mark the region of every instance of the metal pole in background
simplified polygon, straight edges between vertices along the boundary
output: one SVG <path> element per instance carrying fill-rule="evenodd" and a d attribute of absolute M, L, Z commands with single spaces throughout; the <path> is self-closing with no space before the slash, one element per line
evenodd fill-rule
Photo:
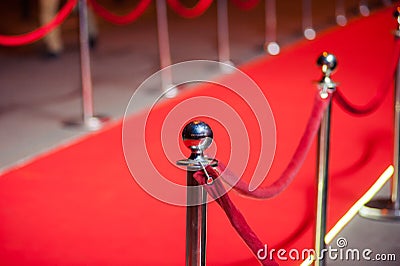
<path fill-rule="evenodd" d="M 344 0 L 336 0 L 335 14 L 336 18 L 336 23 L 341 26 L 345 26 L 347 23 L 346 11 L 345 6 Z"/>
<path fill-rule="evenodd" d="M 302 26 L 304 37 L 309 40 L 311 40 L 315 39 L 316 35 L 316 33 L 314 29 L 313 30 L 312 19 L 312 0 L 303 0 L 302 3 L 303 14 L 302 15 Z"/>
<path fill-rule="evenodd" d="M 104 117 L 100 117 L 94 116 L 93 105 L 93 92 L 91 76 L 90 57 L 89 37 L 88 26 L 88 21 L 87 0 L 79 0 L 78 4 L 79 20 L 79 30 L 80 52 L 81 82 L 82 80 L 82 95 L 83 115 L 82 120 L 72 121 L 67 121 L 64 123 L 68 126 L 77 126 L 92 131 L 100 129 L 103 125 L 110 118 Z"/>
<path fill-rule="evenodd" d="M 83 116 L 84 122 L 93 117 L 93 107 L 92 84 L 91 78 L 90 55 L 89 38 L 88 27 L 87 0 L 79 0 L 79 21 L 80 29 L 79 33 L 80 39 L 80 53 L 82 77 L 83 107 Z"/>
<path fill-rule="evenodd" d="M 362 16 L 368 16 L 370 15 L 370 11 L 368 5 L 368 1 L 366 0 L 360 0 L 359 5 L 359 11 Z"/>
<path fill-rule="evenodd" d="M 173 86 L 171 69 L 168 68 L 171 64 L 170 44 L 169 39 L 168 22 L 167 11 L 166 0 L 157 0 L 156 3 L 157 19 L 158 41 L 160 61 L 160 65 L 161 69 L 164 69 L 161 74 L 161 84 L 162 90 L 167 98 L 172 98 L 176 96 L 178 92 L 177 87 Z"/>
<path fill-rule="evenodd" d="M 178 161 L 177 164 L 187 167 L 187 199 L 186 222 L 186 266 L 206 266 L 206 237 L 207 221 L 206 217 L 207 209 L 207 193 L 197 182 L 193 177 L 195 171 L 204 170 L 207 165 L 217 166 L 217 161 L 204 156 L 203 151 L 211 145 L 213 137 L 213 133 L 209 125 L 201 121 L 192 121 L 185 126 L 182 132 L 183 143 L 191 150 L 191 154 L 188 159 Z"/>
<path fill-rule="evenodd" d="M 265 41 L 264 48 L 268 53 L 272 55 L 276 55 L 280 53 L 280 47 L 276 41 L 277 35 L 276 30 L 277 32 L 277 27 L 276 6 L 276 0 L 265 0 L 265 31 L 266 29 L 265 37 Z"/>
<path fill-rule="evenodd" d="M 234 65 L 233 64 L 230 60 L 229 34 L 229 29 L 228 8 L 228 4 L 227 0 L 218 0 L 217 3 L 217 21 L 218 43 L 218 50 L 219 62 L 226 63 L 230 65 Z"/>
<path fill-rule="evenodd" d="M 399 156 L 400 150 L 400 62 L 398 62 L 396 71 L 394 101 L 394 157 L 393 155 L 394 172 L 391 184 L 391 194 L 390 198 L 384 198 L 372 200 L 360 209 L 359 214 L 363 217 L 377 220 L 400 221 L 400 193 L 399 172 L 400 160 Z M 394 15 L 399 25 L 395 33 L 396 42 L 400 37 L 400 8 L 398 7 L 394 14 Z"/>
<path fill-rule="evenodd" d="M 318 140 L 318 159 L 317 157 L 318 167 L 317 195 L 316 210 L 315 241 L 314 239 L 316 256 L 314 264 L 321 266 L 326 264 L 325 258 L 321 256 L 322 252 L 326 247 L 325 241 L 327 217 L 327 204 L 328 188 L 329 166 L 330 136 L 331 103 L 331 100 L 330 100 L 321 122 Z M 331 80 L 330 75 L 337 65 L 336 59 L 334 55 L 325 52 L 317 59 L 317 64 L 322 67 L 323 76 L 319 84 L 321 98 L 327 98 L 331 92 L 333 92 L 336 88 L 336 84 Z"/>

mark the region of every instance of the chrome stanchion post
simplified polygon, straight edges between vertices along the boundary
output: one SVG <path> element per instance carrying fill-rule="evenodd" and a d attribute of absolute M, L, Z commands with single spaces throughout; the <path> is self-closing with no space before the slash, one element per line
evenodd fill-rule
<path fill-rule="evenodd" d="M 328 180 L 329 161 L 330 139 L 331 100 L 330 101 L 325 112 L 320 126 L 318 142 L 318 156 L 317 160 L 318 164 L 318 171 L 316 213 L 315 238 L 315 253 L 316 251 L 315 265 L 325 265 L 325 258 L 321 257 L 322 251 L 326 247 L 325 242 L 327 215 L 327 202 Z M 325 99 L 336 89 L 336 85 L 330 77 L 332 71 L 336 68 L 337 64 L 335 56 L 326 52 L 325 52 L 317 59 L 317 64 L 322 67 L 323 76 L 319 84 L 321 98 Z"/>
<path fill-rule="evenodd" d="M 197 182 L 193 177 L 195 171 L 204 170 L 207 165 L 217 166 L 217 161 L 204 156 L 203 151 L 211 145 L 213 137 L 213 133 L 210 127 L 205 123 L 201 121 L 192 121 L 183 128 L 182 135 L 184 144 L 191 150 L 191 154 L 188 159 L 178 161 L 177 164 L 187 167 L 187 199 L 186 222 L 186 266 L 202 266 L 206 265 L 206 231 L 207 193 Z M 212 182 L 212 179 L 208 178 L 207 183 Z"/>
<path fill-rule="evenodd" d="M 166 0 L 157 0 L 156 3 L 157 20 L 158 40 L 159 51 L 160 61 L 160 65 L 161 69 L 165 69 L 161 73 L 161 84 L 162 90 L 167 98 L 172 98 L 176 96 L 178 92 L 177 87 L 173 85 L 172 78 L 172 73 L 170 68 L 167 67 L 171 65 L 170 43 L 169 41 L 168 20 L 167 11 Z"/>
<path fill-rule="evenodd" d="M 345 7 L 344 0 L 336 0 L 335 14 L 336 18 L 336 23 L 341 26 L 345 26 L 347 24 L 346 11 Z"/>
<path fill-rule="evenodd" d="M 228 8 L 228 4 L 227 0 L 220 0 L 218 1 L 217 2 L 217 19 L 218 49 L 219 62 L 225 63 L 230 65 L 234 65 L 233 64 L 230 60 L 229 34 L 229 29 Z"/>
<path fill-rule="evenodd" d="M 106 117 L 102 117 L 94 116 L 93 105 L 93 90 L 91 77 L 90 56 L 89 38 L 88 25 L 88 21 L 87 0 L 79 0 L 78 4 L 79 20 L 79 29 L 80 51 L 80 64 L 81 70 L 82 92 L 83 120 L 84 121 L 69 121 L 65 122 L 66 125 L 71 126 L 77 126 L 82 127 L 88 130 L 96 130 L 100 129 L 107 120 L 110 120 Z"/>
<path fill-rule="evenodd" d="M 303 0 L 302 3 L 303 7 L 302 22 L 302 26 L 304 37 L 309 40 L 311 40 L 315 39 L 316 35 L 316 33 L 312 25 L 312 0 Z"/>
<path fill-rule="evenodd" d="M 366 204 L 360 209 L 359 214 L 363 217 L 377 220 L 396 221 L 400 221 L 400 195 L 399 172 L 400 160 L 399 156 L 400 150 L 400 62 L 398 62 L 396 71 L 394 101 L 394 157 L 393 155 L 394 172 L 391 184 L 391 194 L 390 198 L 384 198 L 372 200 Z M 400 38 L 400 10 L 399 6 L 395 11 L 394 15 L 397 20 L 399 25 L 395 33 L 395 38 Z"/>
<path fill-rule="evenodd" d="M 266 30 L 265 37 L 265 42 L 264 47 L 265 51 L 272 55 L 276 55 L 280 53 L 280 47 L 276 40 L 277 36 L 276 32 L 277 30 L 276 4 L 276 0 L 265 0 L 265 32 Z"/>

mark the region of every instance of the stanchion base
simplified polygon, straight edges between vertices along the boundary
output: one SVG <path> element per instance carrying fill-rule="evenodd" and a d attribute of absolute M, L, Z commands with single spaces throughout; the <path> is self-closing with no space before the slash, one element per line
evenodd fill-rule
<path fill-rule="evenodd" d="M 364 205 L 359 211 L 359 215 L 365 218 L 384 221 L 399 221 L 400 223 L 400 209 L 398 209 L 394 208 L 394 204 L 391 199 L 376 199 L 378 200 L 373 200 Z"/>
<path fill-rule="evenodd" d="M 337 15 L 336 18 L 336 23 L 340 26 L 345 26 L 347 23 L 348 22 L 346 17 L 343 15 Z"/>
<path fill-rule="evenodd" d="M 174 84 L 171 84 L 164 86 L 163 91 L 164 94 L 163 94 L 165 98 L 171 99 L 176 97 L 177 96 L 179 91 L 178 90 L 177 86 L 173 85 Z"/>
<path fill-rule="evenodd" d="M 105 116 L 95 116 L 85 119 L 77 120 L 79 119 L 66 121 L 65 120 L 64 125 L 67 127 L 71 127 L 83 129 L 83 130 L 94 131 L 100 130 L 104 125 L 106 123 L 110 120 L 110 118 Z"/>
<path fill-rule="evenodd" d="M 278 55 L 280 52 L 280 47 L 278 43 L 274 42 L 268 42 L 270 43 L 265 43 L 264 46 L 264 50 L 270 54 L 271 55 Z"/>
<path fill-rule="evenodd" d="M 229 60 L 225 60 L 227 61 L 219 61 L 223 64 L 220 64 L 220 69 L 222 73 L 227 74 L 233 73 L 235 70 L 235 66 L 233 62 Z"/>
<path fill-rule="evenodd" d="M 359 7 L 359 11 L 361 15 L 365 17 L 370 15 L 370 10 L 368 6 L 364 4 L 361 4 Z"/>
<path fill-rule="evenodd" d="M 305 38 L 309 40 L 314 40 L 316 37 L 316 32 L 313 28 L 309 27 L 303 30 L 305 31 L 303 33 Z"/>

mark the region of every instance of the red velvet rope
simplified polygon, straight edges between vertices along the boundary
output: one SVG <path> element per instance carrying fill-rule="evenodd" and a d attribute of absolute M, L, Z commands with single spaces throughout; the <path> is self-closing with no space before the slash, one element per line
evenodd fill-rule
<path fill-rule="evenodd" d="M 209 8 L 213 1 L 214 0 L 199 0 L 196 5 L 190 8 L 186 7 L 178 0 L 167 0 L 167 2 L 171 8 L 173 10 L 179 15 L 185 18 L 193 18 L 197 17 L 201 15 Z"/>
<path fill-rule="evenodd" d="M 259 187 L 253 191 L 248 190 L 249 186 L 245 181 L 241 180 L 231 172 L 220 162 L 216 169 L 212 168 L 206 169 L 213 175 L 219 176 L 221 172 L 223 180 L 230 185 L 241 194 L 254 198 L 261 199 L 265 199 L 275 197 L 285 189 L 287 188 L 299 171 L 310 149 L 318 130 L 325 110 L 331 99 L 331 95 L 326 99 L 321 98 L 318 92 L 315 98 L 312 112 L 307 124 L 306 128 L 300 141 L 291 160 L 279 179 L 278 179 L 269 186 L 263 187 Z"/>
<path fill-rule="evenodd" d="M 152 0 L 144 0 L 140 1 L 137 5 L 132 11 L 125 15 L 117 15 L 109 11 L 94 0 L 88 0 L 91 5 L 94 11 L 100 16 L 106 20 L 114 24 L 121 25 L 125 25 L 131 23 L 136 20 L 143 14 L 150 4 Z"/>
<path fill-rule="evenodd" d="M 18 46 L 28 44 L 37 41 L 42 38 L 48 33 L 56 27 L 60 25 L 68 16 L 76 5 L 78 0 L 69 0 L 58 13 L 48 24 L 44 25 L 37 29 L 28 33 L 23 34 L 19 35 L 11 36 L 0 35 L 0 45 L 7 46 Z"/>
<path fill-rule="evenodd" d="M 399 61 L 400 53 L 400 41 L 396 40 L 394 55 L 395 55 L 394 59 L 391 64 L 389 70 L 390 75 L 388 75 L 388 79 L 384 80 L 381 87 L 378 90 L 374 98 L 370 102 L 363 106 L 358 106 L 353 104 L 347 99 L 345 97 L 341 91 L 337 90 L 333 99 L 346 111 L 351 114 L 356 115 L 367 115 L 375 111 L 381 105 L 387 94 L 390 90 L 394 75 Z"/>
<path fill-rule="evenodd" d="M 214 171 L 209 171 L 212 167 L 207 167 L 207 171 L 211 176 L 214 180 L 212 184 L 206 184 L 206 177 L 203 171 L 199 171 L 194 174 L 194 177 L 198 183 L 203 185 L 208 193 L 212 196 L 225 212 L 230 222 L 234 228 L 254 254 L 260 261 L 263 266 L 274 266 L 279 265 L 273 260 L 271 260 L 268 255 L 265 260 L 261 260 L 257 255 L 260 249 L 264 249 L 264 245 L 257 236 L 247 223 L 244 217 L 241 213 L 236 207 L 231 200 L 226 192 L 224 187 L 220 180 L 217 179 L 219 175 Z M 220 197 L 218 195 L 224 195 Z"/>
<path fill-rule="evenodd" d="M 231 0 L 235 6 L 236 5 L 239 8 L 246 11 L 250 10 L 257 6 L 259 4 L 260 0 Z"/>

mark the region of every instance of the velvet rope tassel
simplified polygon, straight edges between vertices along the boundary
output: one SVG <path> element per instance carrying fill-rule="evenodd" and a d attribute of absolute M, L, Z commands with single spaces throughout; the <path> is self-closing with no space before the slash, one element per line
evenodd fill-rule
<path fill-rule="evenodd" d="M 213 169 L 211 167 L 207 167 L 207 171 L 212 178 L 214 179 L 212 184 L 207 184 L 207 177 L 203 171 L 199 171 L 194 174 L 194 177 L 199 184 L 204 185 L 204 187 L 207 191 L 216 201 L 224 211 L 233 227 L 251 250 L 255 256 L 259 259 L 262 265 L 267 266 L 272 266 L 279 265 L 273 259 L 268 257 L 262 260 L 257 255 L 259 251 L 264 248 L 264 244 L 262 243 L 254 232 L 247 223 L 244 217 L 241 213 L 236 207 L 231 200 L 226 192 L 224 187 L 220 180 L 216 171 L 209 171 Z M 222 195 L 220 197 L 217 195 Z"/>
<path fill-rule="evenodd" d="M 279 178 L 269 186 L 263 187 L 259 187 L 253 191 L 249 191 L 249 186 L 247 183 L 236 176 L 230 171 L 220 162 L 217 169 L 209 168 L 207 169 L 214 175 L 218 175 L 218 171 L 222 173 L 221 178 L 240 193 L 249 197 L 260 199 L 273 198 L 287 188 L 297 174 L 303 164 L 310 149 L 314 141 L 314 139 L 317 133 L 325 110 L 331 99 L 331 95 L 326 99 L 322 99 L 317 92 L 315 99 L 311 115 L 309 119 L 305 130 L 292 158 L 287 167 Z"/>
<path fill-rule="evenodd" d="M 347 99 L 345 97 L 341 91 L 337 90 L 333 99 L 337 102 L 339 106 L 341 106 L 344 110 L 353 115 L 367 115 L 373 112 L 381 105 L 385 98 L 387 94 L 390 90 L 394 75 L 397 67 L 400 54 L 400 41 L 396 39 L 395 47 L 394 56 L 389 69 L 388 70 L 389 75 L 386 80 L 385 79 L 381 86 L 378 90 L 376 95 L 369 103 L 364 106 L 357 106 L 353 104 Z"/>

